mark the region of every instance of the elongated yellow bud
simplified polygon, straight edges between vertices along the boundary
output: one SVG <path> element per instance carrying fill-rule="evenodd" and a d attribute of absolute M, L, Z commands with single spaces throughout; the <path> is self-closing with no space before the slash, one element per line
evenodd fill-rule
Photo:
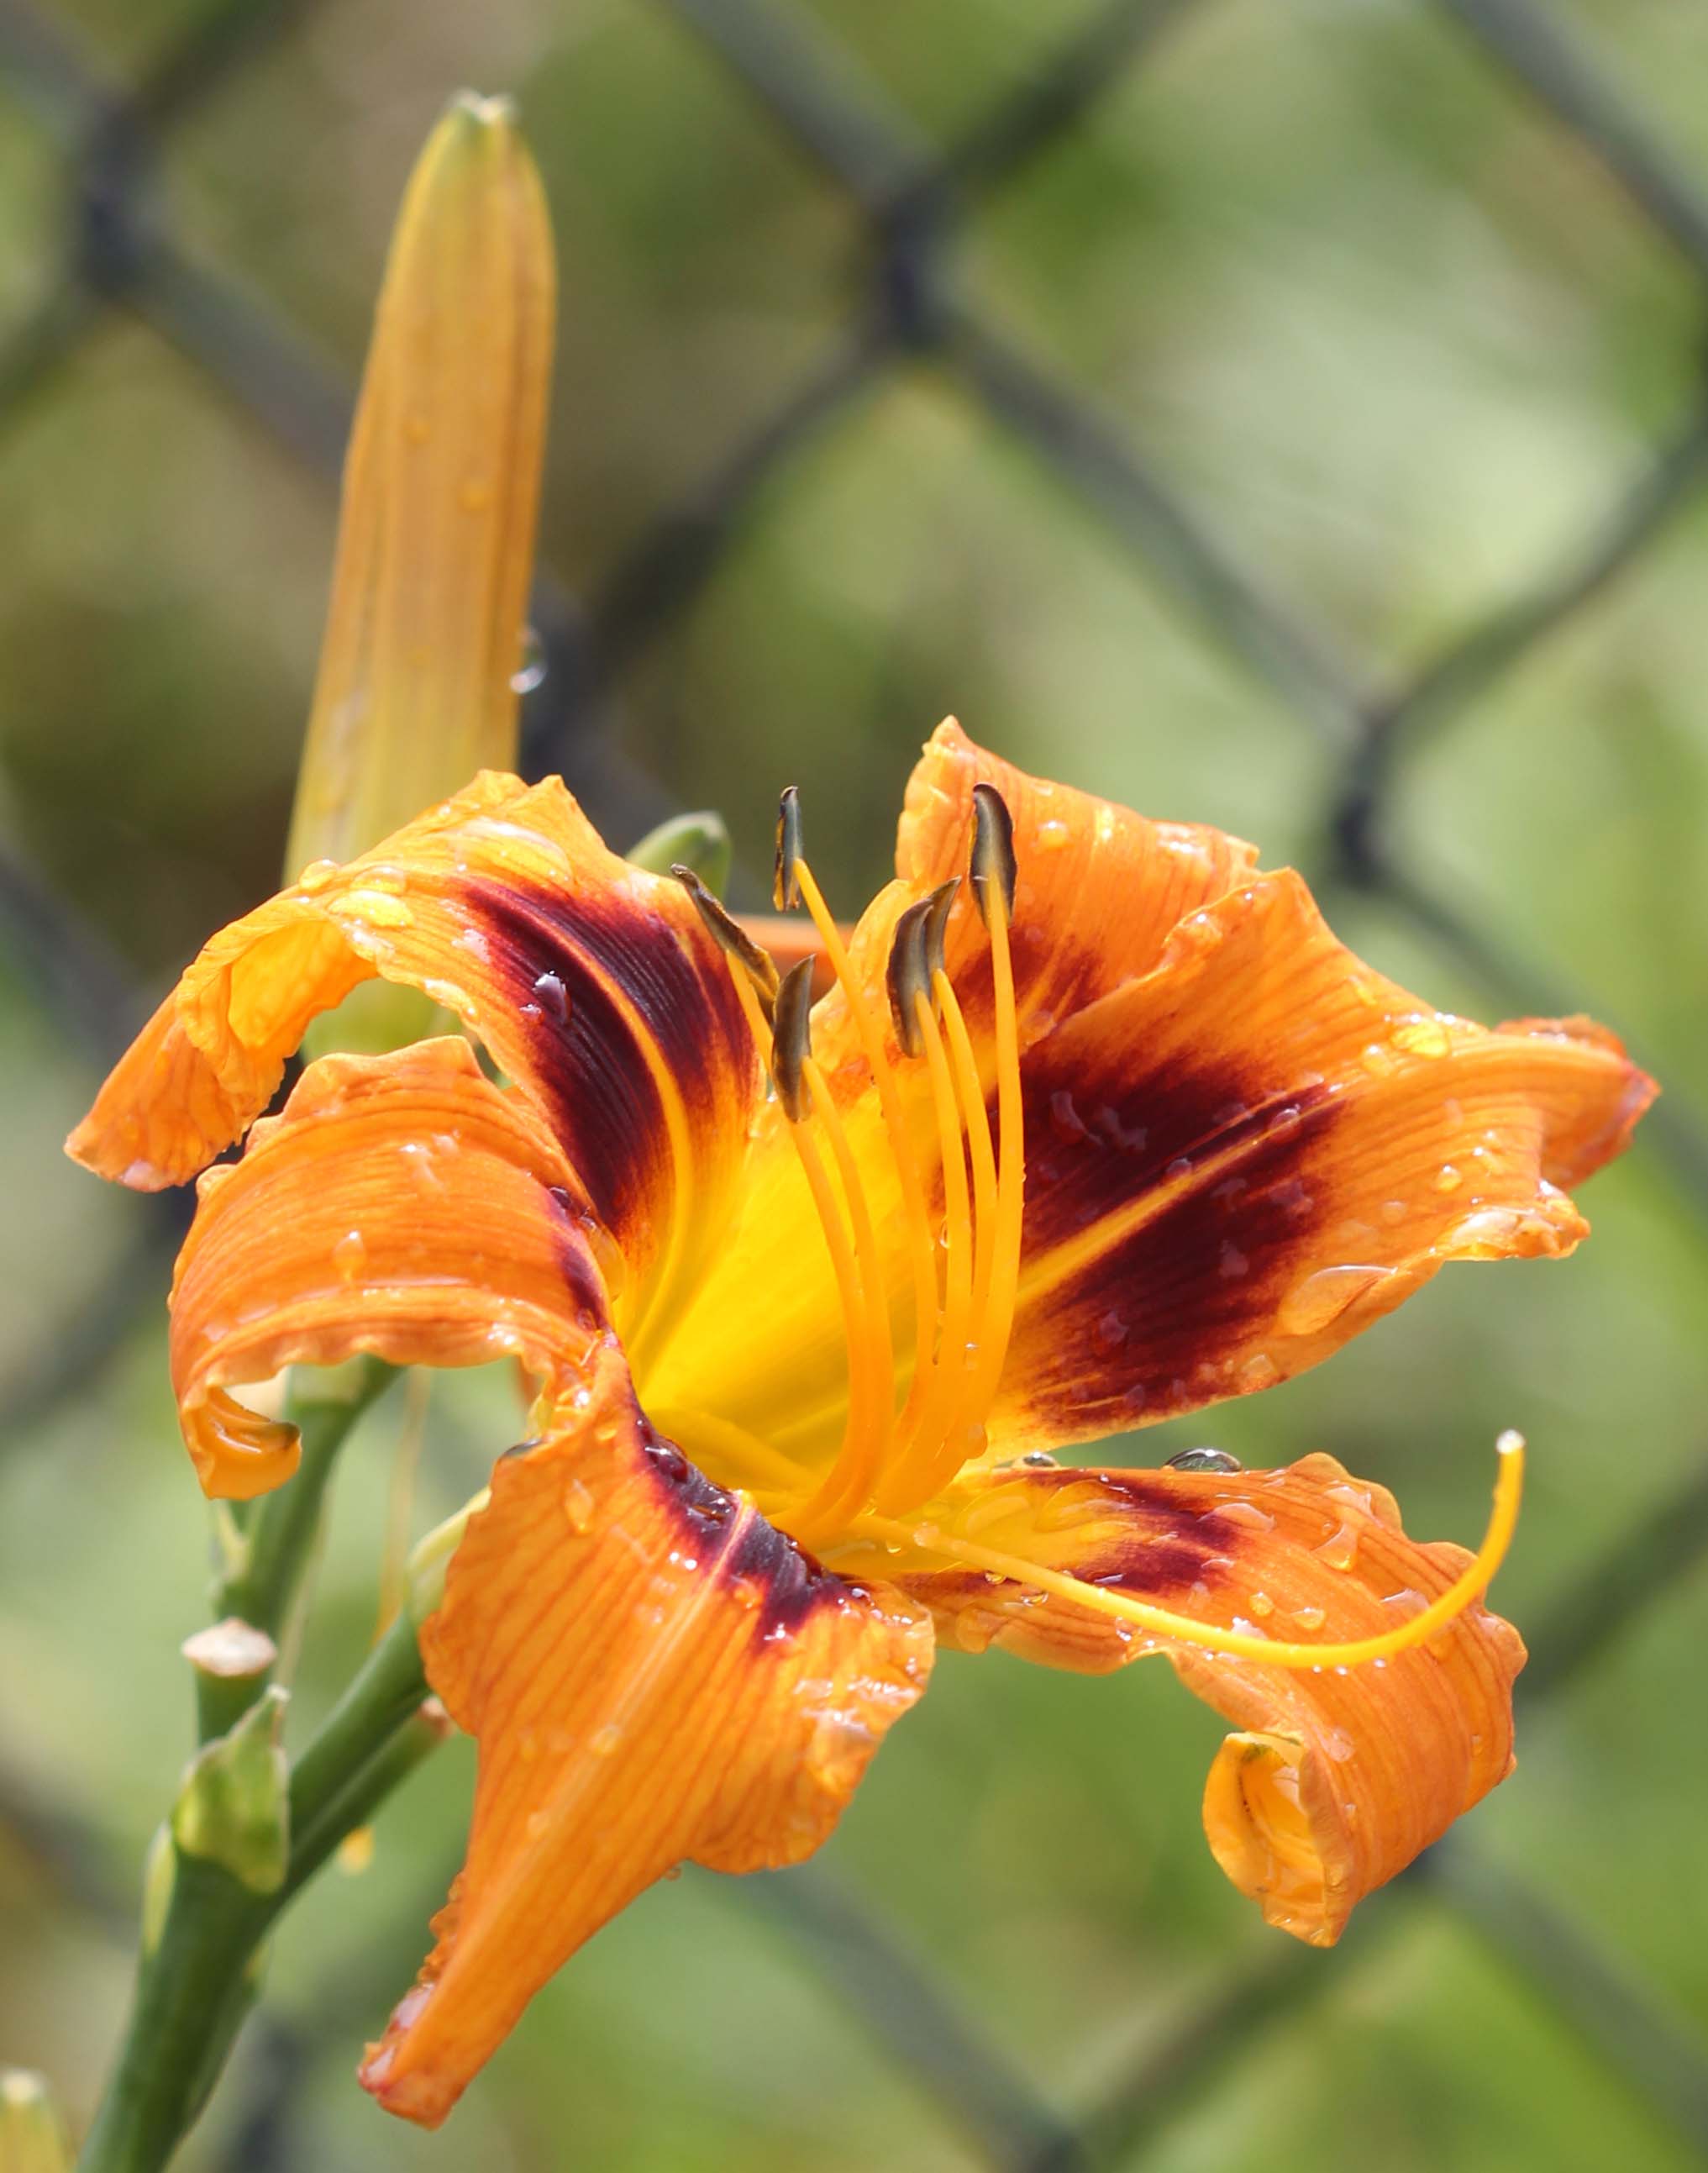
<path fill-rule="evenodd" d="M 435 127 L 411 177 L 393 237 L 347 463 L 331 603 L 287 855 L 288 880 L 314 860 L 346 860 L 488 768 L 515 768 L 524 628 L 534 554 L 554 313 L 554 270 L 549 222 L 537 173 L 505 102 L 461 94 Z"/>

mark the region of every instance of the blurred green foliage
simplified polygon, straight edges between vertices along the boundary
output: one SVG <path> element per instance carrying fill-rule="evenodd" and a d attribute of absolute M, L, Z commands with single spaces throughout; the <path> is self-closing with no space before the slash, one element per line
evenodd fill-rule
<path fill-rule="evenodd" d="M 1576 143 L 1441 13 L 1420 4 L 1220 0 L 1186 13 L 1081 121 L 967 210 L 959 289 L 1107 416 L 1290 610 L 1325 630 L 1373 686 L 1399 682 L 1569 558 L 1678 424 L 1700 376 L 1703 283 Z M 969 396 L 929 359 L 891 365 L 769 477 L 683 616 L 668 621 L 605 695 L 596 727 L 673 802 L 720 805 L 736 845 L 738 893 L 767 856 L 774 787 L 801 786 L 821 869 L 851 909 L 881 879 L 902 779 L 917 742 L 944 712 L 1026 764 L 1143 806 L 1255 838 L 1269 861 L 1319 865 L 1336 754 Z M 353 375 L 407 164 L 445 95 L 461 83 L 515 92 L 547 181 L 564 293 L 543 555 L 577 593 L 596 596 L 628 552 L 787 399 L 854 305 L 869 245 L 839 190 L 667 8 L 636 0 L 395 0 L 302 11 L 186 117 L 164 150 L 163 212 L 186 245 Z M 331 554 L 334 497 L 299 459 L 152 329 L 116 312 L 0 422 L 0 817 L 13 847 L 151 991 L 210 929 L 274 887 Z M 332 1874 L 286 1924 L 255 2035 L 186 2165 L 210 2173 L 245 2161 L 240 2125 L 284 2071 L 292 2106 L 285 2156 L 252 2163 L 543 2172 L 989 2163 L 849 2011 L 846 1987 L 744 1886 L 691 1874 L 628 1911 L 539 1999 L 450 2126 L 437 2138 L 386 2122 L 348 2075 L 423 1945 L 459 1844 L 470 1784 L 466 1745 L 447 1751 L 382 1819 L 372 1868 Z M 821 1864 L 860 1895 L 1049 2100 L 1077 2110 L 1118 2086 L 1227 1971 L 1274 1962 L 1279 1936 L 1222 1882 L 1204 1849 L 1197 1794 L 1219 1725 L 1163 1669 L 1109 1683 L 946 1656 L 924 1714 L 897 1731 Z M 0 1460 L 0 2057 L 43 2069 L 84 2116 L 116 2028 L 129 1966 L 131 1897 L 191 1739 L 180 1639 L 202 1620 L 206 1533 L 177 1442 L 158 1298 L 164 1262 L 122 1356 Z M 1534 977 L 1615 1022 L 1661 1076 L 1677 1108 L 1708 1106 L 1708 510 L 1700 493 L 1615 582 L 1407 759 L 1394 801 L 1402 860 Z M 1565 1266 L 1452 1271 L 1329 1366 L 1284 1388 L 1125 1445 L 1142 1462 L 1210 1437 L 1260 1464 L 1315 1448 L 1394 1486 L 1413 1531 L 1470 1535 L 1481 1527 L 1495 1432 L 1530 1436 L 1534 1478 L 1501 1605 L 1526 1627 L 1567 1606 L 1586 1563 L 1700 1462 L 1707 1277 L 1700 1195 L 1694 1202 L 1653 1141 L 1595 1183 L 1596 1238 Z M 1695 2163 L 1689 2148 L 1562 2023 L 1544 1982 L 1417 1891 L 1384 1904 L 1384 1936 L 1311 1960 L 1300 1982 L 1327 1981 L 1122 2163 L 1175 2172 L 1654 2168 Z M 1708 1640 L 1701 1577 L 1644 1617 L 1560 1698 L 1532 1712 L 1515 1776 L 1465 1837 L 1615 1955 L 1631 1985 L 1700 2031 L 1708 2025 L 1700 1806 L 1708 1793 L 1697 1657 Z M 0 1367 L 22 1379 L 84 1304 L 141 1213 L 57 1159 L 94 1081 L 94 1058 L 8 968 L 0 992 Z M 928 140 L 951 137 L 1021 83 L 1083 16 L 1070 0 L 783 0 L 830 35 Z M 1672 0 L 1573 0 L 1554 12 L 1587 35 L 1697 186 L 1708 191 L 1708 18 Z M 319 1710 L 371 1632 L 395 1409 L 372 1420 L 342 1480 L 298 1701 Z M 61 151 L 0 54 L 0 350 L 61 278 Z M 505 1384 L 484 1376 L 436 1387 L 418 1519 L 424 1526 L 509 1437 Z M 1417 924 L 1376 900 L 1333 900 L 1349 940 L 1436 1000 L 1484 1016 L 1503 999 Z M 122 83 L 170 48 L 195 16 L 185 0 L 39 0 L 40 16 Z"/>

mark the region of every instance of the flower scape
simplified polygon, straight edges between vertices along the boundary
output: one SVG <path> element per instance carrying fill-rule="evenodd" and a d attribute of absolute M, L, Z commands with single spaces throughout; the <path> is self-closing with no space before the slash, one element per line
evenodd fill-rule
<path fill-rule="evenodd" d="M 514 736 L 513 657 L 531 560 L 549 333 L 549 246 L 536 180 L 500 108 L 465 101 L 444 122 L 406 202 L 352 450 L 334 603 L 296 836 L 337 836 L 284 891 L 212 938 L 116 1068 L 68 1146 L 87 1167 L 142 1190 L 200 1180 L 172 1291 L 170 1367 L 186 1442 L 207 1495 L 243 1501 L 292 1483 L 298 1432 L 233 1393 L 298 1365 L 520 1363 L 533 1386 L 527 1428 L 465 1516 L 419 1647 L 430 1687 L 479 1749 L 469 1848 L 425 1963 L 360 2072 L 387 2110 L 439 2122 L 541 1987 L 614 1912 L 685 1859 L 730 1873 L 798 1862 L 825 1841 L 888 1731 L 925 1694 L 937 1647 L 1101 1674 L 1156 1653 L 1230 1724 L 1205 1783 L 1203 1821 L 1216 1862 L 1273 1925 L 1317 1945 L 1511 1771 L 1518 1633 L 1481 1604 L 1517 1517 L 1522 1445 L 1503 1438 L 1492 1521 L 1479 1552 L 1409 1539 L 1391 1496 L 1321 1453 L 1264 1472 L 1195 1449 L 1156 1469 L 1058 1462 L 1064 1453 L 1285 1381 L 1325 1358 L 1452 1261 L 1565 1255 L 1587 1229 L 1568 1192 L 1625 1146 L 1654 1086 L 1586 1019 L 1482 1027 L 1438 1012 L 1360 962 L 1331 935 L 1301 878 L 1215 829 L 1159 821 L 1015 768 L 942 724 L 906 787 L 892 880 L 845 930 L 814 880 L 795 795 L 782 801 L 774 905 L 763 945 L 687 868 L 659 873 L 612 852 L 563 786 L 488 768 L 377 842 L 370 785 L 418 778 L 425 740 L 474 751 Z M 463 1031 L 308 1063 L 277 1114 L 265 1114 L 311 1021 L 374 982 L 417 991 Z"/>

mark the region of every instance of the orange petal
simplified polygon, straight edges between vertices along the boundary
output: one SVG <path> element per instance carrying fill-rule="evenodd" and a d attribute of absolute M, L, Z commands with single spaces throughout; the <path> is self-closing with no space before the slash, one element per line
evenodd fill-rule
<path fill-rule="evenodd" d="M 1447 1260 L 1568 1254 L 1588 1227 L 1563 1192 L 1621 1150 L 1655 1088 L 1611 1038 L 1576 1021 L 1493 1032 L 1435 1013 L 1361 965 L 1327 930 L 1301 877 L 1285 871 L 1261 877 L 1183 923 L 1152 973 L 1112 993 L 1032 1046 L 1022 1064 L 1026 1136 L 1025 1254 L 1015 1335 L 991 1432 L 1006 1446 L 1039 1447 L 1091 1438 L 1267 1385 L 1313 1365 L 1408 1296 Z"/>
<path fill-rule="evenodd" d="M 1256 848 L 1210 827 L 1154 821 L 1072 787 L 1036 779 L 974 745 L 951 718 L 929 741 L 908 783 L 897 835 L 897 875 L 914 898 L 967 869 L 975 785 L 991 784 L 1001 794 L 1011 814 L 1019 871 L 1012 928 L 1016 990 L 1023 1043 L 1156 964 L 1170 933 L 1183 918 L 1245 881 L 1257 863 Z M 988 1011 L 989 952 L 973 914 L 964 913 L 951 930 L 951 968 L 965 1003 L 982 1015 Z"/>
<path fill-rule="evenodd" d="M 297 1362 L 330 1364 L 365 1351 L 398 1364 L 468 1365 L 514 1353 L 548 1386 L 568 1378 L 608 1325 L 604 1283 L 590 1247 L 590 1218 L 551 1134 L 526 1100 L 491 1085 L 462 1039 L 423 1041 L 384 1058 L 331 1056 L 308 1068 L 279 1117 L 255 1125 L 243 1160 L 208 1171 L 201 1181 L 198 1211 L 178 1261 L 172 1302 L 171 1367 L 185 1437 L 206 1492 L 242 1499 L 280 1484 L 297 1463 L 294 1430 L 256 1416 L 227 1392 Z"/>
<path fill-rule="evenodd" d="M 1043 1663 L 1099 1673 L 1161 1649 L 1188 1686 L 1236 1726 L 1211 1766 L 1203 1811 L 1215 1859 L 1272 1923 L 1315 1945 L 1334 1944 L 1357 1901 L 1394 1875 L 1503 1778 L 1512 1767 L 1511 1685 L 1525 1655 L 1511 1625 L 1475 1605 L 1439 1635 L 1384 1662 L 1316 1672 L 1212 1656 L 1149 1636 L 1092 1609 L 973 1571 L 913 1568 L 905 1558 L 888 1564 L 897 1584 L 929 1604 L 946 1638 L 975 1651 L 994 1643 Z M 1316 1454 L 1278 1471 L 1008 1469 L 965 1480 L 928 1512 L 951 1547 L 956 1535 L 1163 1605 L 1214 1626 L 1324 1645 L 1382 1634 L 1447 1590 L 1469 1558 L 1459 1546 L 1409 1540 L 1390 1494 L 1351 1478 L 1332 1457 Z"/>
<path fill-rule="evenodd" d="M 514 766 L 517 736 L 517 674 L 533 559 L 554 308 L 552 245 L 540 179 L 506 105 L 462 94 L 439 121 L 412 173 L 392 241 L 346 467 L 337 563 L 286 865 L 290 874 L 322 855 L 345 860 L 482 768 Z"/>
<path fill-rule="evenodd" d="M 827 1837 L 886 1729 L 921 1694 L 929 1670 L 932 1631 L 922 1611 L 881 1585 L 851 1584 L 824 1572 L 761 1518 L 748 1501 L 711 1486 L 640 1417 L 618 1352 L 605 1349 L 590 1380 L 541 1446 L 500 1462 L 488 1509 L 472 1520 L 450 1569 L 446 1600 L 423 1634 L 428 1677 L 459 1724 L 480 1739 L 479 1770 L 468 1859 L 436 1929 L 437 1947 L 364 2064 L 361 2079 L 388 2110 L 429 2125 L 440 2122 L 541 1984 L 611 1916 L 682 1859 L 738 1872 L 799 1861 Z"/>
<path fill-rule="evenodd" d="M 633 1338 L 648 1312 L 661 1319 L 722 1235 L 757 1090 L 757 1060 L 725 963 L 678 884 L 638 871 L 611 853 L 558 779 L 531 787 L 486 773 L 473 785 L 343 867 L 323 862 L 283 893 L 213 937 L 111 1076 L 67 1150 L 87 1167 L 144 1189 L 183 1181 L 242 1131 L 272 1095 L 308 1022 L 371 973 L 422 989 L 475 1029 L 499 1065 L 542 1109 L 601 1221 L 622 1245 L 631 1271 L 625 1331 Z"/>

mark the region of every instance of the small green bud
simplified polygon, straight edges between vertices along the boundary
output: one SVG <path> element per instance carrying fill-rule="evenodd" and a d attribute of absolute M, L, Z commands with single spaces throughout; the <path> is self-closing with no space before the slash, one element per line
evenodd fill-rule
<path fill-rule="evenodd" d="M 288 1765 L 279 1740 L 288 1694 L 275 1685 L 245 1713 L 229 1734 L 207 1744 L 189 1767 L 171 1814 L 171 1836 L 180 1852 L 216 1862 L 254 1892 L 269 1894 L 283 1885 L 288 1863 Z"/>
<path fill-rule="evenodd" d="M 69 2139 L 45 2078 L 34 2071 L 19 2068 L 0 2068 L 0 2173 L 69 2173 L 72 2160 Z"/>
<path fill-rule="evenodd" d="M 714 895 L 720 898 L 727 887 L 731 865 L 731 844 L 723 817 L 714 811 L 698 811 L 668 819 L 645 835 L 624 856 L 633 864 L 655 874 L 668 874 L 678 865 L 689 868 Z"/>
<path fill-rule="evenodd" d="M 442 1602 L 449 1565 L 471 1518 L 486 1507 L 490 1500 L 490 1489 L 482 1489 L 455 1513 L 426 1534 L 407 1559 L 405 1575 L 407 1610 L 411 1620 L 418 1629 Z"/>

